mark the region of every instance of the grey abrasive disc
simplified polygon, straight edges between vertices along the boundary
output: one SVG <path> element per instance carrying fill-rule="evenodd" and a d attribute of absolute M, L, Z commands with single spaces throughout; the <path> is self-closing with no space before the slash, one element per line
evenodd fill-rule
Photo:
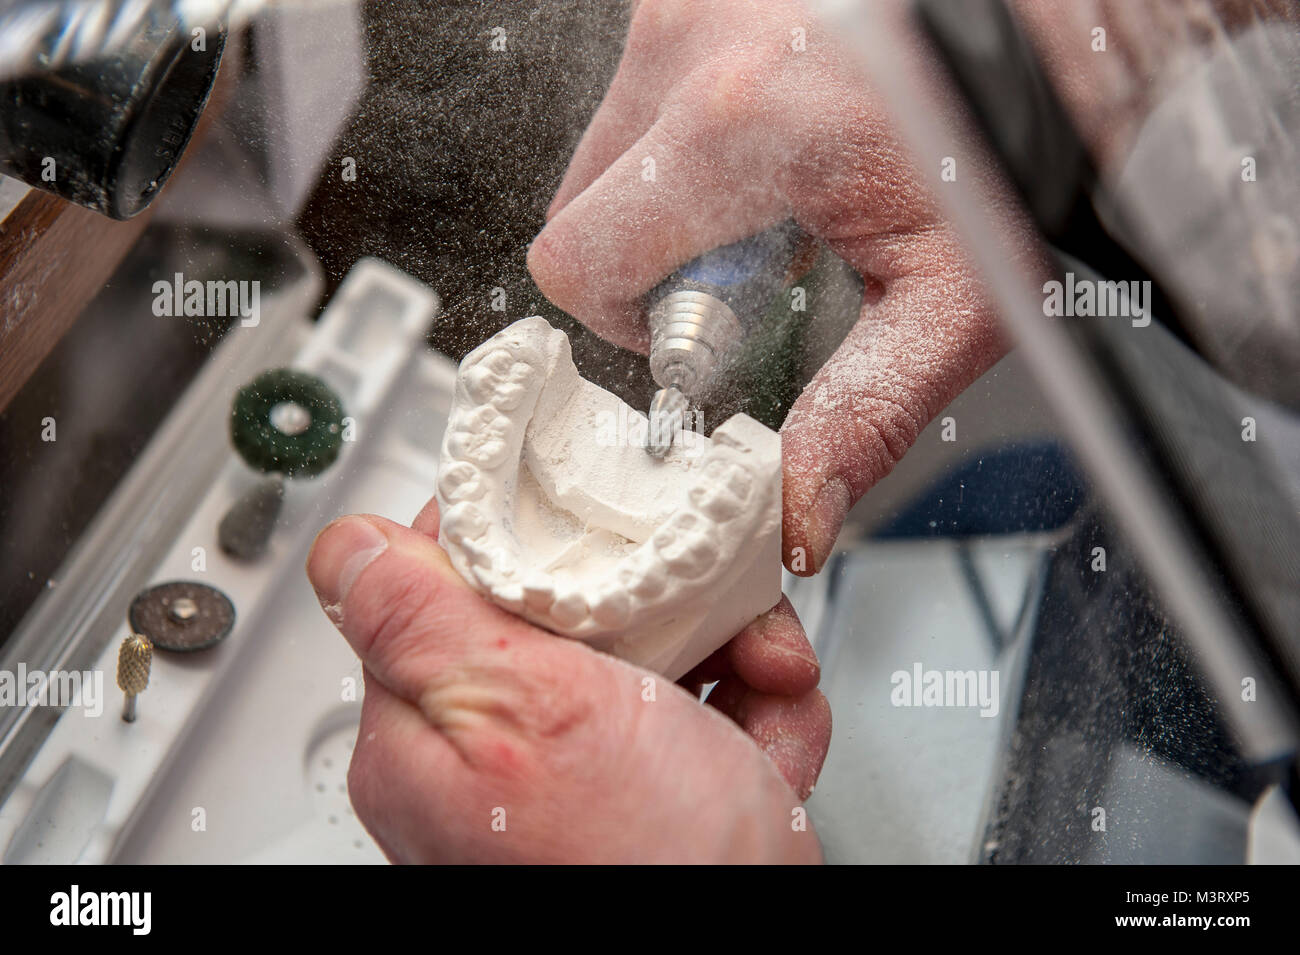
<path fill-rule="evenodd" d="M 140 592 L 130 606 L 128 618 L 132 631 L 145 635 L 157 648 L 185 652 L 206 649 L 221 641 L 231 632 L 235 621 L 235 609 L 229 598 L 217 588 L 193 581 L 173 581 L 156 585 Z"/>

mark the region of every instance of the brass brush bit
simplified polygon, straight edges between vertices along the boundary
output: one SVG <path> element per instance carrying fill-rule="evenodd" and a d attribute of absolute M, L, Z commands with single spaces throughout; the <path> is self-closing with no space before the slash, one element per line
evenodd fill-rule
<path fill-rule="evenodd" d="M 139 634 L 131 634 L 122 642 L 119 652 L 116 678 L 118 687 L 126 694 L 122 717 L 124 721 L 134 722 L 136 717 L 136 700 L 138 695 L 147 688 L 150 672 L 153 646 L 147 638 Z"/>

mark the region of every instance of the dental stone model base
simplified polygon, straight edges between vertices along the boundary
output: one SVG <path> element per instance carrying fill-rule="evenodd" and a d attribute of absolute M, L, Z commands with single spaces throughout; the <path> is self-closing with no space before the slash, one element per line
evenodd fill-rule
<path fill-rule="evenodd" d="M 664 460 L 647 456 L 636 435 L 646 430 L 645 416 L 577 373 L 567 336 L 536 316 L 518 321 L 477 347 L 462 361 L 440 462 L 436 492 L 441 512 L 440 542 L 461 575 L 492 601 L 538 625 L 677 679 L 780 600 L 781 459 L 779 435 L 743 414 L 733 416 L 708 436 L 681 431 Z"/>

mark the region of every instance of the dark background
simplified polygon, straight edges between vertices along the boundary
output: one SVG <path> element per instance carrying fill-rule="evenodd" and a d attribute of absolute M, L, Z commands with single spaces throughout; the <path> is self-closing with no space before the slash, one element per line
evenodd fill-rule
<path fill-rule="evenodd" d="M 539 313 L 571 334 L 578 368 L 600 368 L 603 385 L 611 376 L 628 385 L 646 377 L 643 362 L 593 336 L 546 302 L 532 283 L 524 263 L 528 245 L 544 225 L 545 210 L 558 187 L 570 157 L 615 72 L 627 26 L 626 4 L 593 0 L 555 0 L 507 5 L 376 0 L 365 5 L 369 86 L 349 127 L 340 137 L 328 165 L 335 169 L 343 156 L 356 157 L 359 173 L 356 183 L 325 177 L 299 217 L 302 234 L 324 265 L 333 291 L 356 259 L 373 254 L 434 287 L 443 299 L 443 310 L 430 344 L 457 360 L 486 337 L 522 317 Z M 506 312 L 490 309 L 494 286 L 506 290 Z M 507 50 L 491 50 L 492 29 L 506 29 Z M 642 402 L 647 404 L 651 393 L 648 381 L 641 381 Z"/>
<path fill-rule="evenodd" d="M 602 341 L 547 304 L 528 277 L 524 258 L 572 153 L 616 69 L 627 24 L 626 4 L 593 0 L 544 0 L 507 4 L 374 0 L 364 4 L 367 85 L 328 162 L 355 156 L 359 177 L 345 186 L 336 175 L 322 178 L 295 226 L 324 266 L 328 283 L 321 307 L 358 258 L 376 255 L 437 289 L 445 307 L 429 341 L 456 360 L 494 331 L 530 314 L 541 314 L 570 333 L 579 369 L 642 407 L 653 393 L 645 360 Z M 42 591 L 70 583 L 51 578 L 223 335 L 228 322 L 152 319 L 141 275 L 174 260 L 190 275 L 201 275 L 213 258 L 238 259 L 240 274 L 274 283 L 295 270 L 277 234 L 150 228 L 115 276 L 0 415 L 0 646 L 5 642 Z M 255 68 L 259 38 L 257 23 L 228 46 L 224 74 Z M 49 415 L 58 421 L 58 441 L 42 443 L 40 422 Z M 507 30 L 507 51 L 491 50 L 492 28 Z M 506 289 L 507 311 L 491 310 L 491 289 Z M 224 110 L 236 111 L 250 99 L 237 85 Z M 211 161 L 231 165 L 229 155 L 216 150 Z M 243 162 L 244 176 L 258 176 L 255 163 Z M 217 147 L 195 141 L 191 153 Z M 203 166 L 203 159 L 190 155 L 190 169 Z"/>

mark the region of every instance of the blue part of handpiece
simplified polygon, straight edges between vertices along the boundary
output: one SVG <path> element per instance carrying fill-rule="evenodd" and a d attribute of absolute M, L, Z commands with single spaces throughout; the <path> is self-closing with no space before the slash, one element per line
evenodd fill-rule
<path fill-rule="evenodd" d="M 721 300 L 747 329 L 753 326 L 765 312 L 769 303 L 782 287 L 802 234 L 793 220 L 787 220 L 758 234 L 703 254 L 680 268 L 657 288 L 652 301 L 681 290 L 702 292 Z"/>
<path fill-rule="evenodd" d="M 735 293 L 739 287 L 755 280 L 768 284 L 774 274 L 784 275 L 793 252 L 794 237 L 792 228 L 782 225 L 704 254 L 681 267 L 677 274 L 682 279 L 714 286 Z"/>

